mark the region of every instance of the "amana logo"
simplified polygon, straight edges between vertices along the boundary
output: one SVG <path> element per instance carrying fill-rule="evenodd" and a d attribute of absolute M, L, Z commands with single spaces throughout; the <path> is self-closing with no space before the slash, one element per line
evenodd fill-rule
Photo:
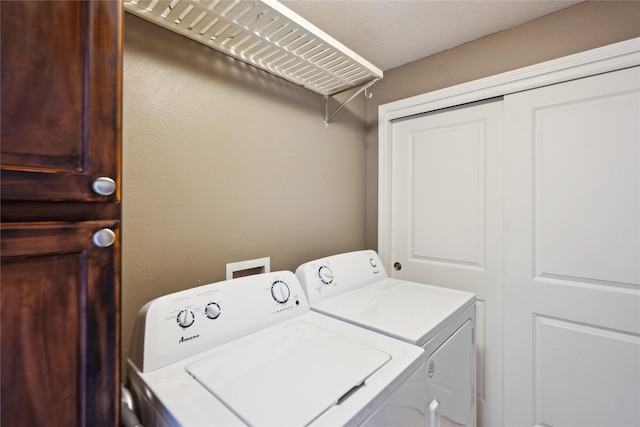
<path fill-rule="evenodd" d="M 195 339 L 199 337 L 199 334 L 189 337 L 181 337 L 180 341 L 179 339 L 179 344 L 185 342 Z"/>

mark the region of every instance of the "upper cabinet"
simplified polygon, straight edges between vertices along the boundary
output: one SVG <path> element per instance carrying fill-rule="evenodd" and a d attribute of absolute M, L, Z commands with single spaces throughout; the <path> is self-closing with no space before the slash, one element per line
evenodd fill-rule
<path fill-rule="evenodd" d="M 1 104 L 1 159 L 2 165 L 1 188 L 3 201 L 82 201 L 111 202 L 119 200 L 119 186 L 111 184 L 119 181 L 120 152 L 119 147 L 121 76 L 115 72 L 121 65 L 121 3 L 109 1 L 10 1 L 1 3 L 1 59 L 2 63 Z"/>

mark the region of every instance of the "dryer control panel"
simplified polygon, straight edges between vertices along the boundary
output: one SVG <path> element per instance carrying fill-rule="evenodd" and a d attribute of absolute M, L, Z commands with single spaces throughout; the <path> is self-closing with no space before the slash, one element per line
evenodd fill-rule
<path fill-rule="evenodd" d="M 388 278 L 386 271 L 377 253 L 371 249 L 340 254 L 308 262 L 296 268 L 296 274 L 311 305 L 316 304 L 324 300 L 351 290 L 366 286 L 379 281 L 383 281 Z"/>
<path fill-rule="evenodd" d="M 135 322 L 129 358 L 141 372 L 147 372 L 187 358 L 246 335 L 250 333 L 309 312 L 309 305 L 299 282 L 295 275 L 289 271 L 280 271 L 243 277 L 204 285 L 160 297 L 148 303 L 141 309 Z"/>

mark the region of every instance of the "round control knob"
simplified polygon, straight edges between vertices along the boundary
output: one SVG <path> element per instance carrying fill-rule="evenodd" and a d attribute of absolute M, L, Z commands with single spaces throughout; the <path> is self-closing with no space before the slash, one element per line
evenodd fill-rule
<path fill-rule="evenodd" d="M 215 319 L 220 316 L 221 312 L 221 308 L 218 304 L 214 302 L 210 302 L 205 308 L 205 312 L 206 316 L 210 319 Z"/>
<path fill-rule="evenodd" d="M 177 322 L 182 328 L 186 328 L 190 326 L 194 323 L 195 319 L 195 315 L 194 314 L 191 310 L 186 309 L 181 311 L 180 311 L 177 317 Z"/>
<path fill-rule="evenodd" d="M 369 263 L 370 261 L 370 265 L 374 268 L 378 267 L 377 266 L 377 263 L 375 259 L 374 258 L 370 258 Z"/>
<path fill-rule="evenodd" d="M 279 303 L 283 304 L 288 301 L 290 295 L 290 291 L 288 285 L 284 282 L 279 280 L 272 283 L 271 292 L 274 299 Z"/>
<path fill-rule="evenodd" d="M 334 276 L 332 270 L 327 266 L 321 266 L 318 271 L 318 275 L 322 283 L 327 284 L 327 285 L 332 283 Z"/>

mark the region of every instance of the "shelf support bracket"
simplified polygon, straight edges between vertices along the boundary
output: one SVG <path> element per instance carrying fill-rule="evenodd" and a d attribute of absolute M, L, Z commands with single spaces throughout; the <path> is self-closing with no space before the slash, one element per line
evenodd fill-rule
<path fill-rule="evenodd" d="M 330 121 L 342 108 L 357 96 L 361 93 L 364 92 L 366 98 L 370 99 L 372 97 L 372 93 L 367 90 L 381 78 L 375 78 L 362 86 L 344 102 L 339 106 L 336 109 L 332 114 L 329 114 L 329 96 L 327 95 L 324 96 L 324 124 L 327 129 Z"/>

